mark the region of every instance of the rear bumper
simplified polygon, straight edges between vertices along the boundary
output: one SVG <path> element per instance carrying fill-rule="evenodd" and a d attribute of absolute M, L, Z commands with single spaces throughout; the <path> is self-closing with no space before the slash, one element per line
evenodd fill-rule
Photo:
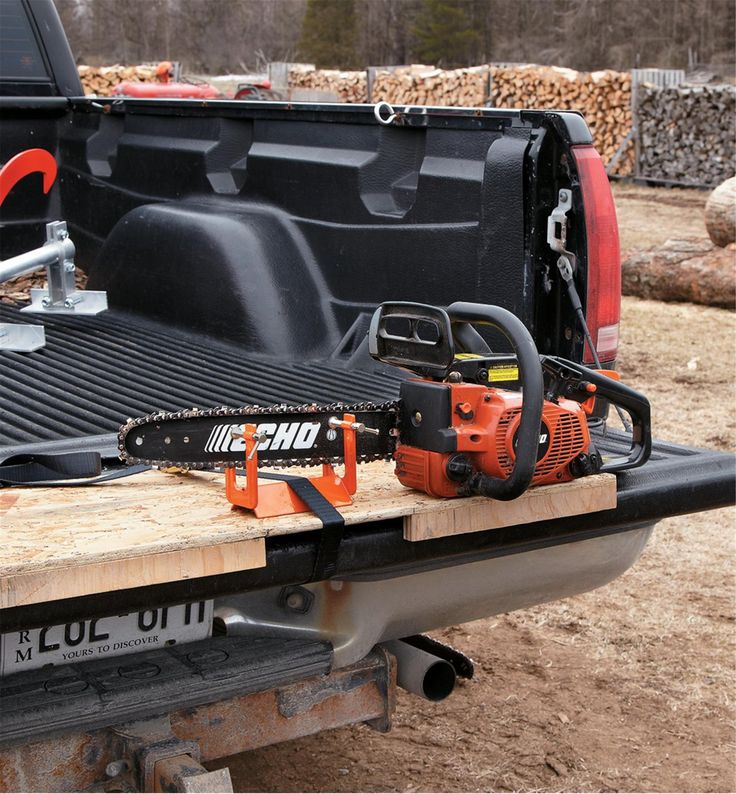
<path fill-rule="evenodd" d="M 221 598 L 215 603 L 215 616 L 225 624 L 228 635 L 251 637 L 280 637 L 284 639 L 326 640 L 334 647 L 334 662 L 337 667 L 352 664 L 364 656 L 375 644 L 556 600 L 600 587 L 617 577 L 637 561 L 650 536 L 654 524 L 647 524 L 638 528 L 571 543 L 553 545 L 523 552 L 387 578 L 379 574 L 346 581 L 335 580 L 311 583 L 298 588 L 309 607 L 307 612 L 289 610 L 281 587 Z"/>
<path fill-rule="evenodd" d="M 0 721 L 0 770 L 21 760 L 1 749 L 47 736 L 65 735 L 72 744 L 97 730 L 134 721 L 149 720 L 161 714 L 193 714 L 215 703 L 213 714 L 237 714 L 253 700 L 244 696 L 290 686 L 316 675 L 321 679 L 315 691 L 325 689 L 324 676 L 347 672 L 345 693 L 382 677 L 355 672 L 371 658 L 371 649 L 381 642 L 562 598 L 601 586 L 621 574 L 638 559 L 650 535 L 652 524 L 624 532 L 385 579 L 376 576 L 358 581 L 324 581 L 297 588 L 307 596 L 307 610 L 291 610 L 280 586 L 217 600 L 215 616 L 224 623 L 228 635 L 129 655 L 15 673 L 0 682 L 4 718 Z M 330 720 L 319 729 L 382 715 L 385 704 L 381 697 L 362 704 L 351 718 L 348 708 L 335 724 Z M 265 736 L 262 745 L 303 734 L 300 727 L 297 732 Z M 221 752 L 209 754 L 209 758 L 235 751 L 218 728 Z M 385 692 L 387 681 L 383 676 L 376 693 Z M 100 735 L 99 741 L 107 748 L 111 738 Z M 239 749 L 261 746 L 253 741 Z M 321 703 L 325 695 L 317 695 L 314 703 Z M 330 694 L 337 685 L 333 681 L 327 689 Z"/>

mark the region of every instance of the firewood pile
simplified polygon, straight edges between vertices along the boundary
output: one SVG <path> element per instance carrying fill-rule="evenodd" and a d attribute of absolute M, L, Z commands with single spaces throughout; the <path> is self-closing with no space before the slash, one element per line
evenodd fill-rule
<path fill-rule="evenodd" d="M 363 103 L 367 101 L 367 84 L 365 71 L 318 70 L 301 66 L 296 66 L 289 69 L 288 84 L 289 90 L 299 89 L 313 91 L 327 92 L 337 95 L 340 101 L 352 103 Z"/>
<path fill-rule="evenodd" d="M 386 101 L 393 104 L 406 105 L 475 106 L 483 105 L 488 100 L 488 80 L 489 68 L 484 66 L 446 71 L 423 65 L 414 65 L 378 71 L 373 82 L 371 102 Z M 320 70 L 296 66 L 289 70 L 289 89 L 301 89 L 332 92 L 347 102 L 368 102 L 365 71 L 354 71 Z"/>
<path fill-rule="evenodd" d="M 111 96 L 115 87 L 123 81 L 144 82 L 155 82 L 155 66 L 148 65 L 128 66 L 116 65 L 101 67 L 94 67 L 80 64 L 77 69 L 86 95 Z"/>
<path fill-rule="evenodd" d="M 643 83 L 639 88 L 637 99 L 637 110 L 640 138 L 640 173 L 645 177 L 686 183 L 715 186 L 736 173 L 736 148 L 734 144 L 733 119 L 736 112 L 736 85 L 685 85 L 672 88 L 661 88 Z"/>
<path fill-rule="evenodd" d="M 462 106 L 476 107 L 484 105 L 488 101 L 489 66 L 478 66 L 445 71 L 430 66 L 414 65 L 413 66 L 377 72 L 372 88 L 371 102 L 385 101 L 392 104 L 407 105 Z"/>
<path fill-rule="evenodd" d="M 494 107 L 537 109 L 575 110 L 582 113 L 591 130 L 597 149 L 606 163 L 610 161 L 631 129 L 631 77 L 630 73 L 608 70 L 590 73 L 555 67 L 522 66 L 518 67 L 492 67 L 492 80 L 491 99 Z M 634 145 L 631 141 L 617 163 L 614 173 L 629 174 L 633 172 L 635 154 Z"/>

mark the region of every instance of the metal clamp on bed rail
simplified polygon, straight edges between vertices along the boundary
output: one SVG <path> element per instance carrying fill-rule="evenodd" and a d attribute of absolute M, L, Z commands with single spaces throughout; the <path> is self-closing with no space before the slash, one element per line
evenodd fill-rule
<path fill-rule="evenodd" d="M 92 315 L 97 314 L 107 309 L 107 296 L 105 291 L 77 290 L 75 284 L 76 267 L 74 261 L 75 247 L 68 233 L 66 221 L 54 221 L 46 225 L 47 240 L 44 246 L 3 263 L 1 267 L 17 260 L 27 259 L 29 266 L 26 272 L 46 266 L 47 272 L 48 289 L 31 289 L 31 305 L 21 311 L 32 313 L 51 312 L 55 313 Z"/>
<path fill-rule="evenodd" d="M 47 289 L 31 288 L 31 304 L 20 311 L 28 313 L 42 313 L 94 315 L 107 309 L 107 296 L 105 291 L 77 290 L 75 283 L 75 247 L 68 233 L 66 221 L 54 221 L 46 225 L 46 243 L 40 247 L 0 262 L 0 283 L 16 277 L 28 274 L 45 267 L 47 272 Z M 0 349 L 22 352 L 30 352 L 46 344 L 43 326 L 19 324 L 2 324 L 0 328 Z"/>

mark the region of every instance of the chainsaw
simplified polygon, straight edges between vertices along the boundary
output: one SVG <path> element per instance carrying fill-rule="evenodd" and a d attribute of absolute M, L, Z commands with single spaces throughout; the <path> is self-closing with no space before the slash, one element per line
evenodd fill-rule
<path fill-rule="evenodd" d="M 233 476 L 235 467 L 285 467 L 343 463 L 395 459 L 397 477 L 403 485 L 440 497 L 480 495 L 502 500 L 516 499 L 532 485 L 556 483 L 600 472 L 618 472 L 644 464 L 651 450 L 649 403 L 644 396 L 617 381 L 617 374 L 589 368 L 558 357 L 539 355 L 529 332 L 517 317 L 500 307 L 458 302 L 445 309 L 413 303 L 384 303 L 374 313 L 369 330 L 369 353 L 377 361 L 410 370 L 415 376 L 401 383 L 399 400 L 385 403 L 224 407 L 152 414 L 128 421 L 119 432 L 120 455 L 128 462 L 189 469 L 223 468 Z M 588 423 L 598 398 L 621 408 L 631 417 L 631 445 L 626 455 L 604 460 L 591 439 Z M 478 325 L 488 326 L 506 337 L 514 353 L 494 354 L 477 329 Z"/>

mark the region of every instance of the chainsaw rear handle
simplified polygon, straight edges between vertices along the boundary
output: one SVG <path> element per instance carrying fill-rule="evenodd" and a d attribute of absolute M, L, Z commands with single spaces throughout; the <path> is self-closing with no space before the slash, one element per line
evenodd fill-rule
<path fill-rule="evenodd" d="M 501 307 L 465 302 L 455 302 L 446 309 L 452 323 L 468 323 L 474 325 L 488 325 L 500 331 L 510 342 L 517 357 L 523 394 L 523 399 L 514 466 L 507 479 L 499 479 L 477 471 L 463 485 L 463 493 L 469 495 L 481 495 L 500 500 L 512 500 L 523 494 L 530 485 L 535 471 L 543 407 L 544 389 L 542 369 L 537 348 L 527 328 L 516 316 Z"/>
<path fill-rule="evenodd" d="M 631 446 L 628 455 L 611 459 L 604 463 L 600 469 L 600 473 L 614 473 L 641 466 L 648 460 L 651 453 L 651 431 L 650 404 L 645 396 L 631 388 L 595 370 L 568 360 L 556 357 L 540 356 L 542 368 L 547 375 L 566 385 L 560 392 L 564 396 L 568 396 L 567 386 L 575 393 L 579 384 L 589 383 L 596 387 L 592 393 L 598 398 L 604 399 L 624 409 L 630 416 L 632 421 Z"/>

